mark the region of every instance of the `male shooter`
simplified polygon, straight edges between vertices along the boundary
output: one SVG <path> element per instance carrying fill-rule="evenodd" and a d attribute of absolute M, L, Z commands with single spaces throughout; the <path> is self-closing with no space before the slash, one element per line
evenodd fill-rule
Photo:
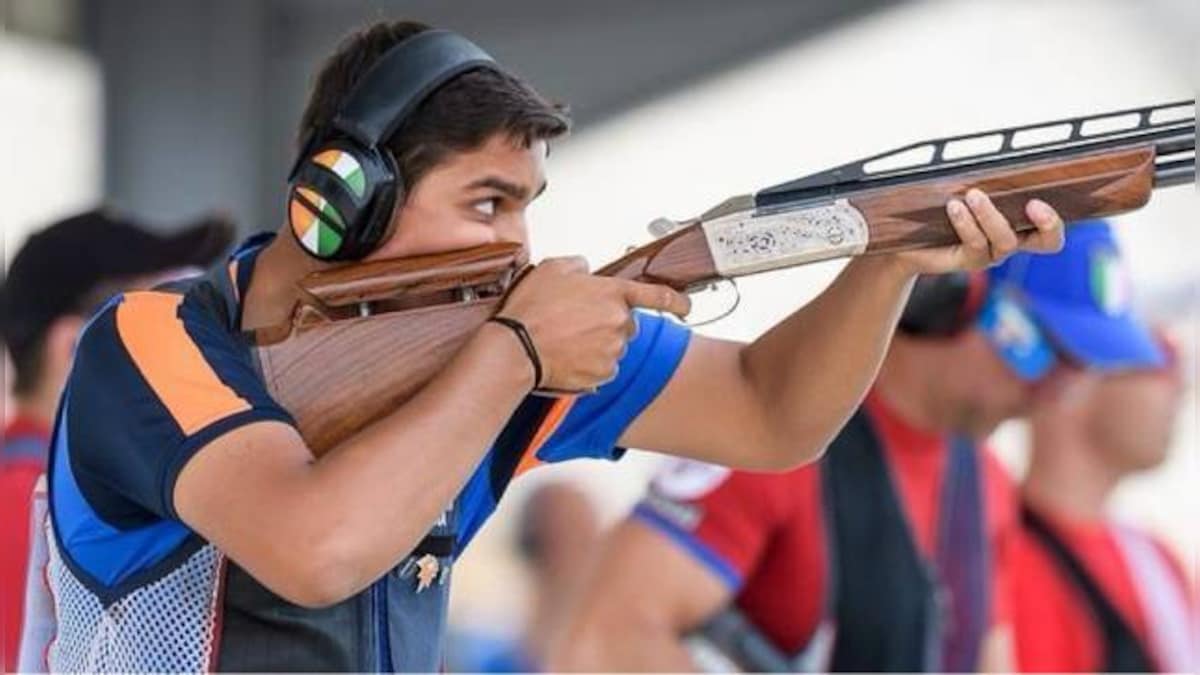
<path fill-rule="evenodd" d="M 580 258 L 546 260 L 515 286 L 495 320 L 483 326 L 429 385 L 394 411 L 317 459 L 264 385 L 240 331 L 285 322 L 297 299 L 296 281 L 339 260 L 373 260 L 455 250 L 495 242 L 527 243 L 526 207 L 545 189 L 547 143 L 568 131 L 566 114 L 459 37 L 411 22 L 383 22 L 349 36 L 321 68 L 301 122 L 302 146 L 288 227 L 248 242 L 230 264 L 203 282 L 119 297 L 98 313 L 83 336 L 55 431 L 50 492 L 58 560 L 50 559 L 63 628 L 49 653 L 51 667 L 81 670 L 389 670 L 438 669 L 450 566 L 488 516 L 534 439 L 533 459 L 552 463 L 576 457 L 618 457 L 629 446 L 761 470 L 787 467 L 816 458 L 858 404 L 875 372 L 916 274 L 992 265 L 1018 249 L 1054 251 L 1062 244 L 1062 221 L 1049 205 L 1033 200 L 1024 209 L 1037 231 L 1021 239 L 985 195 L 975 190 L 946 206 L 960 245 L 853 261 L 822 295 L 749 345 L 707 338 L 638 308 L 686 315 L 688 298 L 665 287 L 589 275 Z M 529 391 L 536 387 L 597 391 L 548 416 Z M 349 196 L 369 192 L 366 206 Z"/>

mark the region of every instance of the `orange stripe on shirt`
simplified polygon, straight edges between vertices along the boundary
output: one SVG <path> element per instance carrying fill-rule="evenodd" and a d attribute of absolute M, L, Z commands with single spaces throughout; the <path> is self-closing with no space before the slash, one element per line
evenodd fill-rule
<path fill-rule="evenodd" d="M 575 402 L 577 397 L 571 396 L 557 399 L 552 406 L 523 454 L 514 474 L 514 478 L 540 465 L 544 462 L 537 457 L 537 453 L 560 425 Z"/>
<path fill-rule="evenodd" d="M 127 293 L 116 311 L 116 325 L 121 340 L 137 368 L 185 434 L 190 435 L 223 418 L 250 409 L 250 404 L 219 379 L 187 332 L 177 312 L 183 298 L 179 295 L 156 292 Z"/>

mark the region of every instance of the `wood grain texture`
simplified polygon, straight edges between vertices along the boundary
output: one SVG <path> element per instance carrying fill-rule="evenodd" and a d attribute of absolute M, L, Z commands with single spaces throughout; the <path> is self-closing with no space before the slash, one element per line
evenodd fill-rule
<path fill-rule="evenodd" d="M 600 275 L 667 285 L 681 291 L 691 285 L 714 280 L 719 276 L 703 231 L 698 221 L 692 220 L 674 232 L 628 253 L 621 258 L 599 269 L 595 274 Z"/>
<path fill-rule="evenodd" d="M 447 253 L 353 264 L 312 274 L 299 282 L 302 289 L 328 307 L 346 306 L 406 294 L 419 294 L 475 285 L 502 278 L 505 273 L 515 271 L 525 264 L 526 260 L 521 244 L 507 242 L 486 245 Z"/>
<path fill-rule="evenodd" d="M 495 312 L 500 299 L 491 298 L 470 303 L 443 305 L 326 323 L 318 328 L 296 332 L 283 342 L 258 348 L 256 352 L 266 384 L 277 401 L 292 415 L 311 450 L 318 456 L 410 399 L 445 366 L 485 321 Z"/>
<path fill-rule="evenodd" d="M 854 195 L 849 200 L 866 218 L 871 233 L 867 253 L 880 253 L 958 243 L 957 238 L 944 207 L 951 197 L 962 197 L 970 188 L 978 188 L 989 194 L 997 207 L 1020 232 L 1032 229 L 1024 210 L 1029 199 L 1038 198 L 1054 206 L 1067 222 L 1093 217 L 1107 216 L 1135 209 L 1145 204 L 1153 190 L 1154 152 L 1150 147 L 1084 156 L 1070 160 L 1039 165 L 1013 166 L 894 188 L 886 188 Z"/>

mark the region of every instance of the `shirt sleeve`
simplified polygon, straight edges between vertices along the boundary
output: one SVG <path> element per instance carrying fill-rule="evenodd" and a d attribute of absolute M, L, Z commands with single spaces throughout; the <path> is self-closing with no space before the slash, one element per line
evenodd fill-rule
<path fill-rule="evenodd" d="M 268 419 L 293 424 L 289 415 L 270 397 L 256 371 L 248 346 L 192 295 L 153 291 L 126 294 L 111 301 L 89 324 L 80 338 L 62 412 L 69 443 L 72 469 L 80 488 L 98 514 L 115 527 L 133 527 L 162 519 L 177 519 L 173 503 L 174 482 L 187 461 L 204 445 L 243 425 Z"/>
<path fill-rule="evenodd" d="M 626 353 L 619 363 L 617 377 L 594 393 L 573 399 L 557 427 L 536 453 L 538 461 L 549 463 L 584 457 L 618 459 L 624 450 L 615 446 L 626 429 L 657 396 L 672 376 L 682 359 L 690 339 L 690 330 L 667 318 L 636 311 L 638 333 L 628 345 Z"/>
<path fill-rule="evenodd" d="M 669 459 L 654 479 L 646 496 L 635 508 L 633 517 L 658 531 L 707 568 L 733 591 L 739 589 L 758 564 L 776 529 L 784 523 L 788 510 L 781 484 L 794 478 L 794 474 L 769 474 L 734 471 L 724 467 L 686 459 Z"/>

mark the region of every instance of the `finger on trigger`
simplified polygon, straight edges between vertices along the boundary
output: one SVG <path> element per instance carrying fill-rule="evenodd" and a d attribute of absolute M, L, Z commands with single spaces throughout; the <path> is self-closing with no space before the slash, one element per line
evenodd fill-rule
<path fill-rule="evenodd" d="M 641 283 L 643 282 L 627 281 L 625 287 L 625 299 L 630 306 L 672 313 L 680 317 L 685 316 L 690 310 L 690 300 L 685 296 L 664 285 Z"/>
<path fill-rule="evenodd" d="M 684 318 L 690 313 L 692 305 L 691 297 L 686 294 L 664 286 L 664 290 L 668 295 L 673 305 L 671 312 L 680 318 Z"/>

